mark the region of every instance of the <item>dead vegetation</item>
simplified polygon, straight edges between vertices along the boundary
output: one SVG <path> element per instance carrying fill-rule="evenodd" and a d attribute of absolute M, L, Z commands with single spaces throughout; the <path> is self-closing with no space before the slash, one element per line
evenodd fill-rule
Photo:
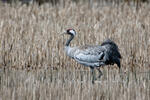
<path fill-rule="evenodd" d="M 104 6 L 99 6 L 95 4 L 91 7 L 87 4 L 78 4 L 71 2 L 66 2 L 65 5 L 55 6 L 51 6 L 47 4 L 39 6 L 35 4 L 27 6 L 25 5 L 6 5 L 1 4 L 0 9 L 0 80 L 0 99 L 5 100 L 13 99 L 18 100 L 29 99 L 39 99 L 43 100 L 47 99 L 56 100 L 54 99 L 63 100 L 97 100 L 101 99 L 122 100 L 146 100 L 150 99 L 150 37 L 150 14 L 149 12 L 150 8 L 149 4 L 143 4 L 138 11 L 133 7 L 127 5 L 111 6 L 106 5 Z M 73 28 L 77 30 L 77 37 L 72 41 L 72 46 L 88 44 L 99 44 L 106 39 L 110 38 L 115 41 L 118 45 L 123 58 L 121 64 L 123 72 L 120 74 L 115 66 L 109 66 L 105 68 L 101 68 L 104 74 L 100 81 L 93 85 L 90 78 L 90 73 L 87 68 L 84 67 L 69 59 L 64 53 L 64 43 L 67 37 L 62 37 L 58 35 L 68 28 Z"/>

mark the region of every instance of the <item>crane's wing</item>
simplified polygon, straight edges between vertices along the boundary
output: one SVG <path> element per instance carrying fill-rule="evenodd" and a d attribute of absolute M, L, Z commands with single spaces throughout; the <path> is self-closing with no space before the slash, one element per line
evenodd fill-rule
<path fill-rule="evenodd" d="M 99 66 L 100 62 L 103 58 L 105 54 L 105 49 L 100 46 L 85 46 L 81 48 L 77 48 L 79 49 L 74 55 L 74 59 L 80 63 L 84 64 L 83 63 L 85 64 L 83 65 L 88 64 L 90 66 L 96 66 L 94 65 Z M 90 65 L 91 64 L 93 65 Z"/>

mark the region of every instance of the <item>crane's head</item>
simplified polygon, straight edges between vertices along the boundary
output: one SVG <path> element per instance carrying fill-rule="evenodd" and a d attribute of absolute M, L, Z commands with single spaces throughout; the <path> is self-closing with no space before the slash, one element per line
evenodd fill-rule
<path fill-rule="evenodd" d="M 68 29 L 63 33 L 61 34 L 66 34 L 75 36 L 76 35 L 76 31 L 73 29 Z"/>

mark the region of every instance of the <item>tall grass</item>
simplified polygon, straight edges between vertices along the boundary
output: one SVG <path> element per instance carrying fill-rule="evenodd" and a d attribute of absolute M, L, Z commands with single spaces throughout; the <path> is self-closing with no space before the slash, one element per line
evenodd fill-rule
<path fill-rule="evenodd" d="M 91 7 L 86 3 L 84 5 L 71 2 L 66 2 L 65 4 L 61 4 L 58 6 L 53 6 L 46 4 L 39 6 L 35 4 L 27 6 L 25 5 L 6 5 L 1 4 L 0 9 L 0 74 L 0 100 L 19 99 L 52 99 L 50 100 L 58 99 L 67 100 L 65 99 L 82 100 L 86 99 L 89 100 L 109 99 L 116 100 L 131 100 L 135 99 L 140 100 L 146 100 L 150 99 L 149 92 L 150 94 L 150 38 L 150 15 L 149 11 L 150 7 L 149 4 L 143 4 L 137 12 L 135 7 L 127 6 L 129 5 L 109 6 L 99 6 L 96 4 Z M 123 72 L 119 74 L 117 67 L 113 66 L 108 66 L 102 69 L 104 74 L 102 79 L 98 80 L 96 84 L 91 84 L 90 74 L 89 69 L 78 64 L 66 56 L 64 52 L 64 43 L 68 37 L 58 35 L 69 28 L 74 28 L 77 32 L 76 38 L 72 42 L 71 46 L 75 46 L 87 44 L 101 44 L 105 39 L 110 38 L 115 41 L 118 45 L 123 58 L 122 59 L 121 64 Z"/>

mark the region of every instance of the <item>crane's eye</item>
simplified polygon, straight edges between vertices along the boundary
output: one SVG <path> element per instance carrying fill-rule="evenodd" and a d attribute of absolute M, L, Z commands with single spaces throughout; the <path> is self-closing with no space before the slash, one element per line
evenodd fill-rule
<path fill-rule="evenodd" d="M 68 28 L 67 33 L 70 33 L 70 30 Z"/>

